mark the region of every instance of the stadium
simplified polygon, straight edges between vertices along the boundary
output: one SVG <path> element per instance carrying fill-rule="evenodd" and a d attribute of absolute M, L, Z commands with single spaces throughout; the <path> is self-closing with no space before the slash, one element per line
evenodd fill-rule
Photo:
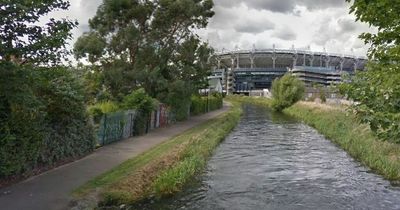
<path fill-rule="evenodd" d="M 209 79 L 221 81 L 221 85 L 224 92 L 231 93 L 247 93 L 256 90 L 270 89 L 274 79 L 280 77 L 289 72 L 297 76 L 309 86 L 313 84 L 319 84 L 327 86 L 333 84 L 341 83 L 344 74 L 353 74 L 357 71 L 361 71 L 365 69 L 365 65 L 367 61 L 365 57 L 359 57 L 352 55 L 344 55 L 321 52 L 315 52 L 308 50 L 297 50 L 293 49 L 289 50 L 276 49 L 255 50 L 239 50 L 217 53 L 216 56 L 216 64 Z"/>

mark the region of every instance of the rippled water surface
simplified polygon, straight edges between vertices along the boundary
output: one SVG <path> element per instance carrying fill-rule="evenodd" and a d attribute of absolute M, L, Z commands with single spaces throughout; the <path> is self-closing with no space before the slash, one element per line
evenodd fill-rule
<path fill-rule="evenodd" d="M 400 188 L 392 187 L 389 182 L 384 180 L 356 162 L 343 151 L 319 134 L 312 128 L 282 116 L 273 115 L 263 108 L 247 105 L 242 119 L 236 128 L 218 148 L 208 164 L 206 171 L 181 193 L 172 198 L 152 203 L 148 203 L 139 207 L 146 209 L 322 209 L 400 209 Z"/>

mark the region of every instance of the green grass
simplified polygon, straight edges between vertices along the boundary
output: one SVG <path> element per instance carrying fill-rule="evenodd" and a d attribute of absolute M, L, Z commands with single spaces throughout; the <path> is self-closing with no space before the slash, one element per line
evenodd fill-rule
<path fill-rule="evenodd" d="M 354 158 L 377 173 L 389 180 L 398 183 L 400 180 L 400 145 L 380 140 L 374 135 L 367 125 L 360 123 L 353 114 L 345 111 L 345 107 L 322 105 L 321 106 L 310 103 L 298 103 L 293 106 L 285 110 L 284 113 L 304 122 L 317 130 L 327 138 L 346 151 Z M 269 107 L 271 104 L 271 100 L 260 98 L 238 97 L 231 98 L 236 101 L 251 103 Z"/>
<path fill-rule="evenodd" d="M 181 190 L 185 183 L 192 178 L 195 174 L 203 169 L 208 158 L 216 147 L 235 126 L 239 120 L 241 113 L 241 109 L 239 104 L 234 101 L 233 106 L 230 110 L 223 114 L 183 133 L 163 143 L 136 157 L 125 162 L 108 172 L 97 177 L 75 190 L 72 194 L 78 199 L 84 199 L 94 194 L 98 198 L 96 202 L 100 201 L 100 205 L 106 206 L 124 204 L 130 204 L 153 195 L 160 197 L 172 194 Z"/>
<path fill-rule="evenodd" d="M 296 104 L 296 105 L 286 110 L 285 113 L 303 121 L 316 129 L 322 134 L 349 153 L 354 158 L 389 180 L 396 181 L 400 181 L 400 145 L 379 140 L 371 131 L 367 125 L 359 123 L 359 121 L 352 115 L 342 109 L 328 109 L 311 107 L 304 104 Z"/>

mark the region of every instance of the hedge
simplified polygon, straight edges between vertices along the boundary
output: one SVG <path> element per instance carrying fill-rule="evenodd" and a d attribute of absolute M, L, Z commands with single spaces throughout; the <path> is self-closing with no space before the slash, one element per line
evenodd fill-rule
<path fill-rule="evenodd" d="M 86 112 L 83 94 L 83 88 L 70 70 L 63 68 L 45 68 L 21 67 L 8 63 L 0 63 L 0 175 L 0 179 L 21 175 L 30 176 L 34 170 L 51 167 L 59 163 L 80 157 L 92 151 L 95 145 L 94 130 Z"/>
<path fill-rule="evenodd" d="M 192 115 L 197 115 L 205 113 L 209 111 L 218 110 L 216 109 L 222 108 L 223 104 L 223 97 L 219 94 L 212 94 L 214 95 L 206 96 L 198 96 L 196 95 L 192 96 L 191 101 L 191 110 L 190 110 Z"/>

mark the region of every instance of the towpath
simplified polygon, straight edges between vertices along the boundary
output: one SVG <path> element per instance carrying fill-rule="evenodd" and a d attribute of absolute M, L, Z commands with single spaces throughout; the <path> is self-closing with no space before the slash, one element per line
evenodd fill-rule
<path fill-rule="evenodd" d="M 144 136 L 136 137 L 121 141 L 101 148 L 82 159 L 62 166 L 37 176 L 28 179 L 12 186 L 6 188 L 0 189 L 0 209 L 5 210 L 53 210 L 68 209 L 68 205 L 71 200 L 70 193 L 75 189 L 95 177 L 117 166 L 126 160 L 130 159 L 171 138 L 187 130 L 203 123 L 225 112 L 230 108 L 225 103 L 223 108 L 200 116 L 192 117 L 188 120 L 163 128 L 157 129 Z"/>

